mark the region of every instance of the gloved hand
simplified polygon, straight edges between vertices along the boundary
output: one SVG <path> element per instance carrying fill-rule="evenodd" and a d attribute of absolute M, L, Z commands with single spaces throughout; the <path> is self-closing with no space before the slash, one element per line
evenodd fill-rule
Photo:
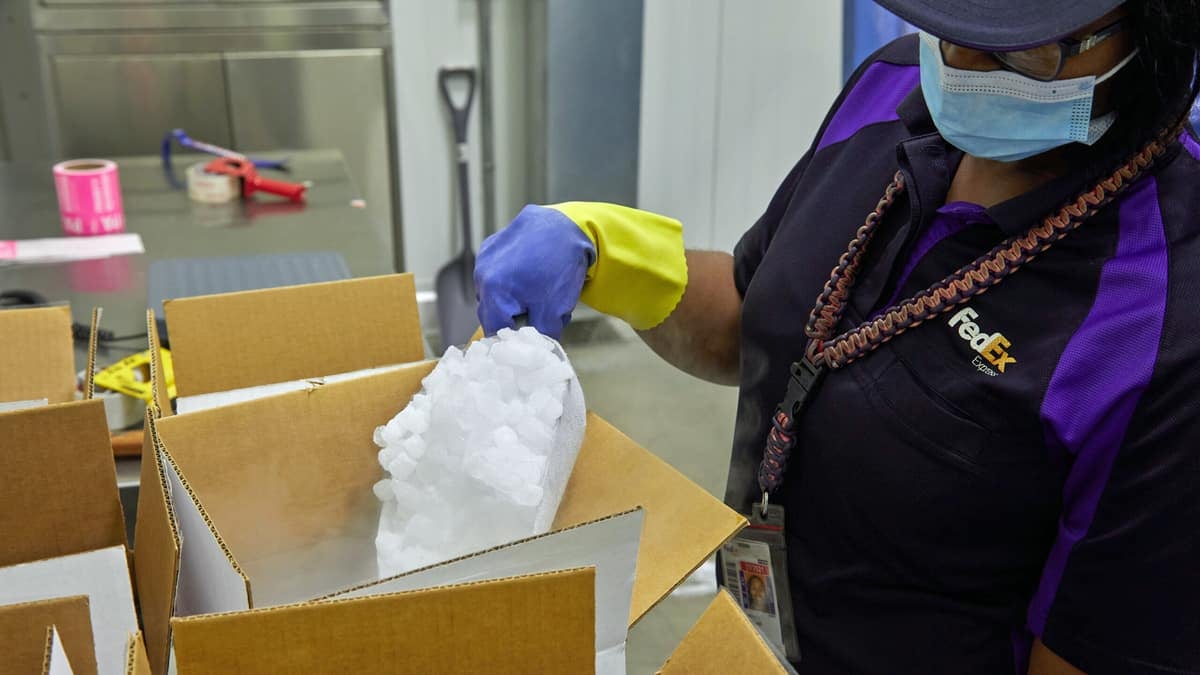
<path fill-rule="evenodd" d="M 479 301 L 479 317 L 486 335 L 514 325 L 516 316 L 528 315 L 529 323 L 545 334 L 558 339 L 579 300 L 598 310 L 625 320 L 638 330 L 650 329 L 662 322 L 679 303 L 688 279 L 680 222 L 666 217 L 618 205 L 590 202 L 570 202 L 547 207 L 527 205 L 509 226 L 483 242 L 476 260 L 475 279 Z"/>

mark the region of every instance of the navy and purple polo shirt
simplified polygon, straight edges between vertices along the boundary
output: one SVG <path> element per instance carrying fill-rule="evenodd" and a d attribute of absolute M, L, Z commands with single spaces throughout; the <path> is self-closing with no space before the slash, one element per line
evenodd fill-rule
<path fill-rule="evenodd" d="M 801 440 L 776 502 L 786 508 L 790 577 L 804 673 L 1022 673 L 1034 638 L 1088 673 L 1200 673 L 1200 145 L 1188 137 L 1173 146 L 1157 168 L 1075 232 L 1001 284 L 828 376 L 800 420 Z M 961 155 L 937 134 L 920 93 L 915 36 L 885 47 L 857 71 L 823 125 L 813 146 L 788 175 L 762 217 L 744 236 L 735 250 L 735 281 L 743 298 L 741 388 L 727 502 L 744 511 L 759 497 L 754 478 L 772 411 L 785 390 L 789 364 L 804 352 L 804 322 L 832 267 L 897 170 L 904 172 L 908 188 L 888 213 L 867 255 L 840 329 L 849 329 L 899 299 L 910 297 L 1060 207 L 1090 183 L 1084 175 L 1068 176 L 991 208 L 945 200 Z"/>

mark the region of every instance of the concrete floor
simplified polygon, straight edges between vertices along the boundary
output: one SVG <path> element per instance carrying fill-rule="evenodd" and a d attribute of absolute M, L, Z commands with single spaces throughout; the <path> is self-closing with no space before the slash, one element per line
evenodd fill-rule
<path fill-rule="evenodd" d="M 736 389 L 711 384 L 682 373 L 657 357 L 625 324 L 605 317 L 597 317 L 571 324 L 562 339 L 582 384 L 588 407 L 719 498 L 723 496 L 736 407 Z M 715 589 L 710 571 L 663 601 L 630 631 L 627 659 L 629 675 L 643 675 L 656 672 L 710 602 Z"/>

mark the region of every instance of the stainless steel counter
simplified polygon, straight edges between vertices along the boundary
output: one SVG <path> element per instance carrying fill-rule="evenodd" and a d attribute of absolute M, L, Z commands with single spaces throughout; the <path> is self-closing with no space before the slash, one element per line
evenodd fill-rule
<path fill-rule="evenodd" d="M 364 209 L 351 207 L 351 201 L 360 197 L 339 151 L 313 150 L 267 155 L 289 157 L 293 180 L 313 180 L 306 205 L 292 205 L 265 194 L 250 201 L 216 205 L 192 203 L 185 192 L 171 189 L 161 170 L 158 157 L 117 158 L 128 231 L 142 235 L 146 254 L 80 262 L 0 267 L 0 290 L 22 289 L 36 291 L 54 302 L 70 302 L 74 321 L 87 323 L 92 306 L 104 307 L 102 327 L 121 335 L 143 333 L 147 300 L 147 268 L 154 259 L 332 250 L 342 253 L 353 277 L 392 273 L 392 250 Z M 0 240 L 62 236 L 50 164 L 0 163 Z M 117 476 L 131 537 L 139 470 L 137 458 L 117 461 Z M 100 366 L 114 362 L 145 346 L 145 341 L 130 341 L 127 349 L 102 349 L 97 356 Z M 176 166 L 181 170 L 201 157 L 177 157 Z M 76 346 L 77 369 L 85 367 L 86 350 Z"/>
<path fill-rule="evenodd" d="M 143 255 L 70 263 L 0 267 L 0 289 L 25 289 L 37 291 L 53 302 L 70 301 L 75 321 L 86 322 L 93 306 L 104 307 L 103 327 L 119 334 L 143 333 L 147 296 L 146 284 L 148 263 L 157 259 L 331 250 L 342 253 L 354 277 L 392 273 L 391 251 L 364 209 L 351 207 L 351 201 L 360 197 L 339 152 L 321 150 L 278 153 L 290 158 L 291 179 L 314 181 L 305 205 L 293 205 L 263 194 L 250 201 L 216 205 L 190 202 L 185 191 L 172 190 L 163 175 L 157 157 L 117 158 L 128 231 L 141 235 L 147 252 Z M 50 165 L 0 164 L 0 240 L 62 236 Z M 178 157 L 175 165 L 181 170 L 201 157 Z M 116 360 L 121 354 L 101 355 Z"/>

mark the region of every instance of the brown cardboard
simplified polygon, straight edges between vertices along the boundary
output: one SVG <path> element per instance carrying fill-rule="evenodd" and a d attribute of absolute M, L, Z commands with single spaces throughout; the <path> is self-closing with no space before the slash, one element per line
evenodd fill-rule
<path fill-rule="evenodd" d="M 179 573 L 180 543 L 179 529 L 170 495 L 164 489 L 165 482 L 162 465 L 155 444 L 157 423 L 151 407 L 147 407 L 146 428 L 141 465 L 137 518 L 135 525 L 134 578 L 145 635 L 146 650 L 153 672 L 166 673 L 169 649 L 168 626 L 173 612 L 176 587 Z"/>
<path fill-rule="evenodd" d="M 786 675 L 788 671 L 780 662 L 774 653 L 728 593 L 721 591 L 659 671 L 659 675 L 727 675 L 731 673 L 779 674 Z"/>
<path fill-rule="evenodd" d="M 3 450 L 0 454 L 0 476 L 8 477 L 0 494 L 0 531 L 5 534 L 0 543 L 0 566 L 82 552 L 126 543 L 122 509 L 119 499 L 106 416 L 102 401 L 91 400 L 60 404 L 0 414 L 0 437 L 3 441 Z"/>
<path fill-rule="evenodd" d="M 94 675 L 97 671 L 87 596 L 73 596 L 0 606 L 0 671 L 0 675 L 25 675 L 41 671 L 49 626 L 55 626 L 75 673 L 79 675 Z"/>
<path fill-rule="evenodd" d="M 353 371 L 420 360 L 424 357 L 413 277 L 409 273 L 359 279 L 164 301 L 164 310 L 168 322 L 178 394 L 188 396 Z"/>
<path fill-rule="evenodd" d="M 76 383 L 74 364 L 73 337 L 71 327 L 71 312 L 68 305 L 38 308 L 6 310 L 0 313 L 0 381 L 0 402 L 46 399 L 51 403 L 73 401 Z"/>
<path fill-rule="evenodd" d="M 312 597 L 365 580 L 352 576 L 353 564 L 334 571 L 348 575 L 319 580 L 325 586 L 285 587 L 299 582 L 294 569 L 279 567 L 283 561 L 301 568 L 304 553 L 323 540 L 358 538 L 360 558 L 373 562 L 373 540 L 379 510 L 369 487 L 381 476 L 371 435 L 374 427 L 390 418 L 420 387 L 420 381 L 434 365 L 422 363 L 356 380 L 331 384 L 232 406 L 160 419 L 154 425 L 161 448 L 178 469 L 230 559 L 228 564 L 244 577 L 250 589 L 247 605 L 258 606 Z M 630 621 L 636 621 L 745 523 L 742 518 L 596 416 L 589 415 L 587 434 L 555 526 L 566 527 L 645 505 L 646 519 Z M 178 563 L 160 568 L 154 584 L 142 582 L 148 571 L 138 560 L 137 569 L 143 606 L 170 607 L 171 603 L 150 595 L 149 587 L 168 588 Z M 145 613 L 147 635 L 155 635 L 165 654 L 167 630 Z M 143 489 L 153 481 L 161 486 L 161 476 L 148 476 Z"/>
<path fill-rule="evenodd" d="M 127 648 L 125 675 L 152 675 L 142 637 L 142 633 L 140 631 L 130 635 Z"/>
<path fill-rule="evenodd" d="M 151 424 L 144 458 L 135 568 L 148 650 L 156 672 L 166 668 L 172 611 L 186 617 L 190 603 L 180 603 L 181 560 L 189 555 L 177 509 L 187 510 L 193 545 L 204 543 L 208 564 L 221 557 L 222 593 L 241 593 L 236 607 L 263 607 L 306 600 L 373 579 L 375 534 L 379 507 L 370 486 L 382 476 L 371 432 L 405 406 L 435 364 L 423 362 L 349 381 L 311 384 L 307 390 L 169 417 L 169 407 Z M 554 527 L 568 527 L 646 505 L 646 519 L 629 622 L 636 621 L 746 522 L 742 518 L 593 414 L 588 420 L 588 432 Z M 176 364 L 219 339 L 214 329 L 269 310 L 262 304 L 277 296 L 264 292 L 175 301 L 167 307 Z M 187 371 L 175 370 L 180 393 L 197 394 L 396 363 L 394 354 L 349 364 L 327 355 L 335 341 L 331 337 L 309 345 L 293 370 L 271 374 L 260 367 L 244 378 L 211 378 L 199 386 L 188 381 Z M 178 325 L 179 308 L 200 302 L 206 320 Z M 344 295 L 343 286 L 360 281 L 321 285 L 320 294 Z M 360 331 L 397 336 L 397 328 L 383 330 L 374 325 Z M 188 333 L 205 330 L 211 341 L 191 340 Z M 409 353 L 418 355 L 419 333 L 413 332 Z M 302 297 L 309 287 L 285 289 L 292 298 Z M 292 338 L 290 334 L 256 341 L 275 344 Z M 353 325 L 371 324 L 371 317 L 355 316 Z M 220 359 L 224 351 L 209 349 L 207 359 Z"/>
<path fill-rule="evenodd" d="M 301 604 L 273 609 L 173 619 L 176 660 L 179 675 L 282 672 L 338 675 L 379 672 L 424 674 L 589 673 L 593 671 L 593 641 L 594 569 L 587 568 L 348 600 Z"/>
<path fill-rule="evenodd" d="M 589 414 L 584 441 L 555 519 L 553 529 L 560 529 L 639 506 L 646 509 L 629 625 L 634 624 L 713 553 L 728 538 L 745 526 L 745 519 L 595 414 Z"/>

